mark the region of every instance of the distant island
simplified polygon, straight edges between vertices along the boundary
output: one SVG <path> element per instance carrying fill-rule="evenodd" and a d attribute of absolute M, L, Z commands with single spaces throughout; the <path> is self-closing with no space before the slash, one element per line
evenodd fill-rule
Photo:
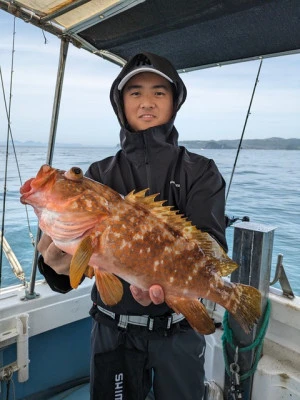
<path fill-rule="evenodd" d="M 242 143 L 242 149 L 271 150 L 300 150 L 300 139 L 294 138 L 287 139 L 276 137 L 264 139 L 244 139 Z M 179 141 L 179 145 L 182 145 L 190 149 L 237 149 L 239 145 L 240 139 L 235 139 L 233 140 L 183 140 Z M 77 143 L 58 143 L 54 147 L 66 147 L 70 148 L 83 147 L 115 147 L 120 148 L 119 144 L 110 146 L 106 145 L 101 146 L 100 143 L 94 146 L 84 145 Z M 17 147 L 21 146 L 32 147 L 43 147 L 47 146 L 47 143 L 32 141 L 21 141 L 15 140 L 14 143 Z M 6 142 L 0 141 L 0 146 L 4 146 Z"/>
<path fill-rule="evenodd" d="M 24 141 L 14 140 L 14 142 L 15 146 L 38 147 L 43 147 L 48 146 L 48 144 L 44 142 L 34 141 Z M 81 144 L 77 143 L 59 143 L 59 142 L 55 144 L 55 147 L 72 147 L 70 148 L 79 147 L 86 147 Z M 6 142 L 2 141 L 0 141 L 0 146 L 2 146 L 6 145 Z"/>
<path fill-rule="evenodd" d="M 280 138 L 276 137 L 265 139 L 244 139 L 242 143 L 242 149 L 281 150 L 300 150 L 300 139 L 293 138 L 287 139 Z M 180 141 L 179 144 L 192 149 L 237 149 L 241 140 L 237 139 L 235 140 L 217 140 L 219 141 L 211 140 L 204 141 L 202 140 L 190 140 Z"/>

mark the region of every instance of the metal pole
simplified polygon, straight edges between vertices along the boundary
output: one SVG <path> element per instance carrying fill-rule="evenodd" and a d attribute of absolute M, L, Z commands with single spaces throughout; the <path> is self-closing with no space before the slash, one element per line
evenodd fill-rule
<path fill-rule="evenodd" d="M 269 290 L 273 243 L 275 227 L 249 222 L 242 222 L 235 225 L 234 235 L 233 252 L 232 258 L 239 264 L 239 268 L 231 274 L 231 281 L 250 285 L 257 288 L 262 293 L 262 316 L 266 307 Z M 253 331 L 247 334 L 242 330 L 237 322 L 229 314 L 228 323 L 233 333 L 237 347 L 246 347 L 253 343 L 260 328 L 261 320 Z M 253 350 L 239 353 L 238 362 L 240 369 L 240 376 L 251 370 L 255 354 Z M 243 400 L 251 400 L 251 395 L 253 375 L 241 382 Z M 225 381 L 224 399 L 230 399 L 228 393 L 231 383 L 231 379 L 226 373 Z M 235 353 L 231 346 L 227 346 L 228 360 L 229 364 L 234 362 Z"/>
<path fill-rule="evenodd" d="M 69 41 L 64 38 L 61 39 L 60 54 L 55 93 L 54 99 L 50 131 L 49 137 L 47 158 L 46 159 L 46 163 L 50 165 L 52 164 L 58 121 L 60 106 L 64 75 L 67 56 L 69 44 Z M 28 291 L 26 291 L 25 299 L 31 299 L 36 297 L 37 295 L 34 291 L 36 276 L 37 268 L 38 254 L 37 247 L 35 247 L 34 257 L 32 265 L 31 278 Z M 39 227 L 38 229 L 36 239 L 36 245 L 39 241 L 41 236 L 41 231 Z"/>
<path fill-rule="evenodd" d="M 53 155 L 55 143 L 57 127 L 60 108 L 61 97 L 64 77 L 65 68 L 68 50 L 69 45 L 69 41 L 64 38 L 61 39 L 60 56 L 58 70 L 56 85 L 54 101 L 53 108 L 49 138 L 48 147 L 48 151 L 47 156 L 46 163 L 50 165 L 52 164 Z"/>
<path fill-rule="evenodd" d="M 56 11 L 41 18 L 41 21 L 42 23 L 50 21 L 66 13 L 71 11 L 78 7 L 87 3 L 91 1 L 91 0 L 74 0 L 69 4 L 67 4 L 67 5 L 60 8 Z"/>

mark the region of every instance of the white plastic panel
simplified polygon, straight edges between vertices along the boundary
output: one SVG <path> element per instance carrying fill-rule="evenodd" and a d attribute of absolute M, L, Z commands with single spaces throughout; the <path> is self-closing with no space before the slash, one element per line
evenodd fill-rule
<path fill-rule="evenodd" d="M 215 333 L 210 335 L 205 336 L 206 341 L 205 364 L 205 370 L 206 380 L 216 382 L 217 385 L 222 388 L 224 387 L 224 377 L 225 365 L 223 355 L 222 345 L 221 338 L 223 331 L 218 328 Z"/>
<path fill-rule="evenodd" d="M 299 365 L 294 365 L 290 359 L 282 360 L 278 360 L 275 353 L 273 357 L 264 355 L 259 364 L 254 378 L 252 396 L 252 400 L 300 400 L 300 378 Z"/>

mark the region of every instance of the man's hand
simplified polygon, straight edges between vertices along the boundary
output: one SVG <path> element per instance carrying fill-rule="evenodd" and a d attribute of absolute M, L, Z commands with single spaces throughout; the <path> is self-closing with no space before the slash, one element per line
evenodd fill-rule
<path fill-rule="evenodd" d="M 135 286 L 131 285 L 130 288 L 132 295 L 137 302 L 144 306 L 148 306 L 152 302 L 157 305 L 163 303 L 164 301 L 164 293 L 162 287 L 158 285 L 152 285 L 149 289 L 149 291 L 145 291 Z"/>
<path fill-rule="evenodd" d="M 51 267 L 57 274 L 69 275 L 70 264 L 71 262 L 72 256 L 62 251 L 56 247 L 51 238 L 47 234 L 43 234 L 37 246 L 38 251 L 42 254 L 45 263 Z"/>

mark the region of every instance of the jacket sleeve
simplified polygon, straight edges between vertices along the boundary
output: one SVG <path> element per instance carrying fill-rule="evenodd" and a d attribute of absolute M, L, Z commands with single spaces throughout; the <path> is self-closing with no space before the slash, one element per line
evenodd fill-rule
<path fill-rule="evenodd" d="M 45 263 L 42 255 L 40 255 L 38 259 L 38 267 L 40 272 L 45 278 L 48 284 L 52 290 L 61 293 L 66 293 L 72 290 L 72 288 L 70 284 L 70 280 L 69 277 L 70 276 L 57 274 L 50 266 Z"/>
<path fill-rule="evenodd" d="M 218 242 L 227 252 L 228 250 L 225 233 L 226 224 L 225 223 L 225 182 L 213 160 L 208 160 L 205 170 L 198 174 L 192 184 L 187 194 L 186 211 L 186 215 L 197 228 L 207 232 L 218 241 Z"/>

